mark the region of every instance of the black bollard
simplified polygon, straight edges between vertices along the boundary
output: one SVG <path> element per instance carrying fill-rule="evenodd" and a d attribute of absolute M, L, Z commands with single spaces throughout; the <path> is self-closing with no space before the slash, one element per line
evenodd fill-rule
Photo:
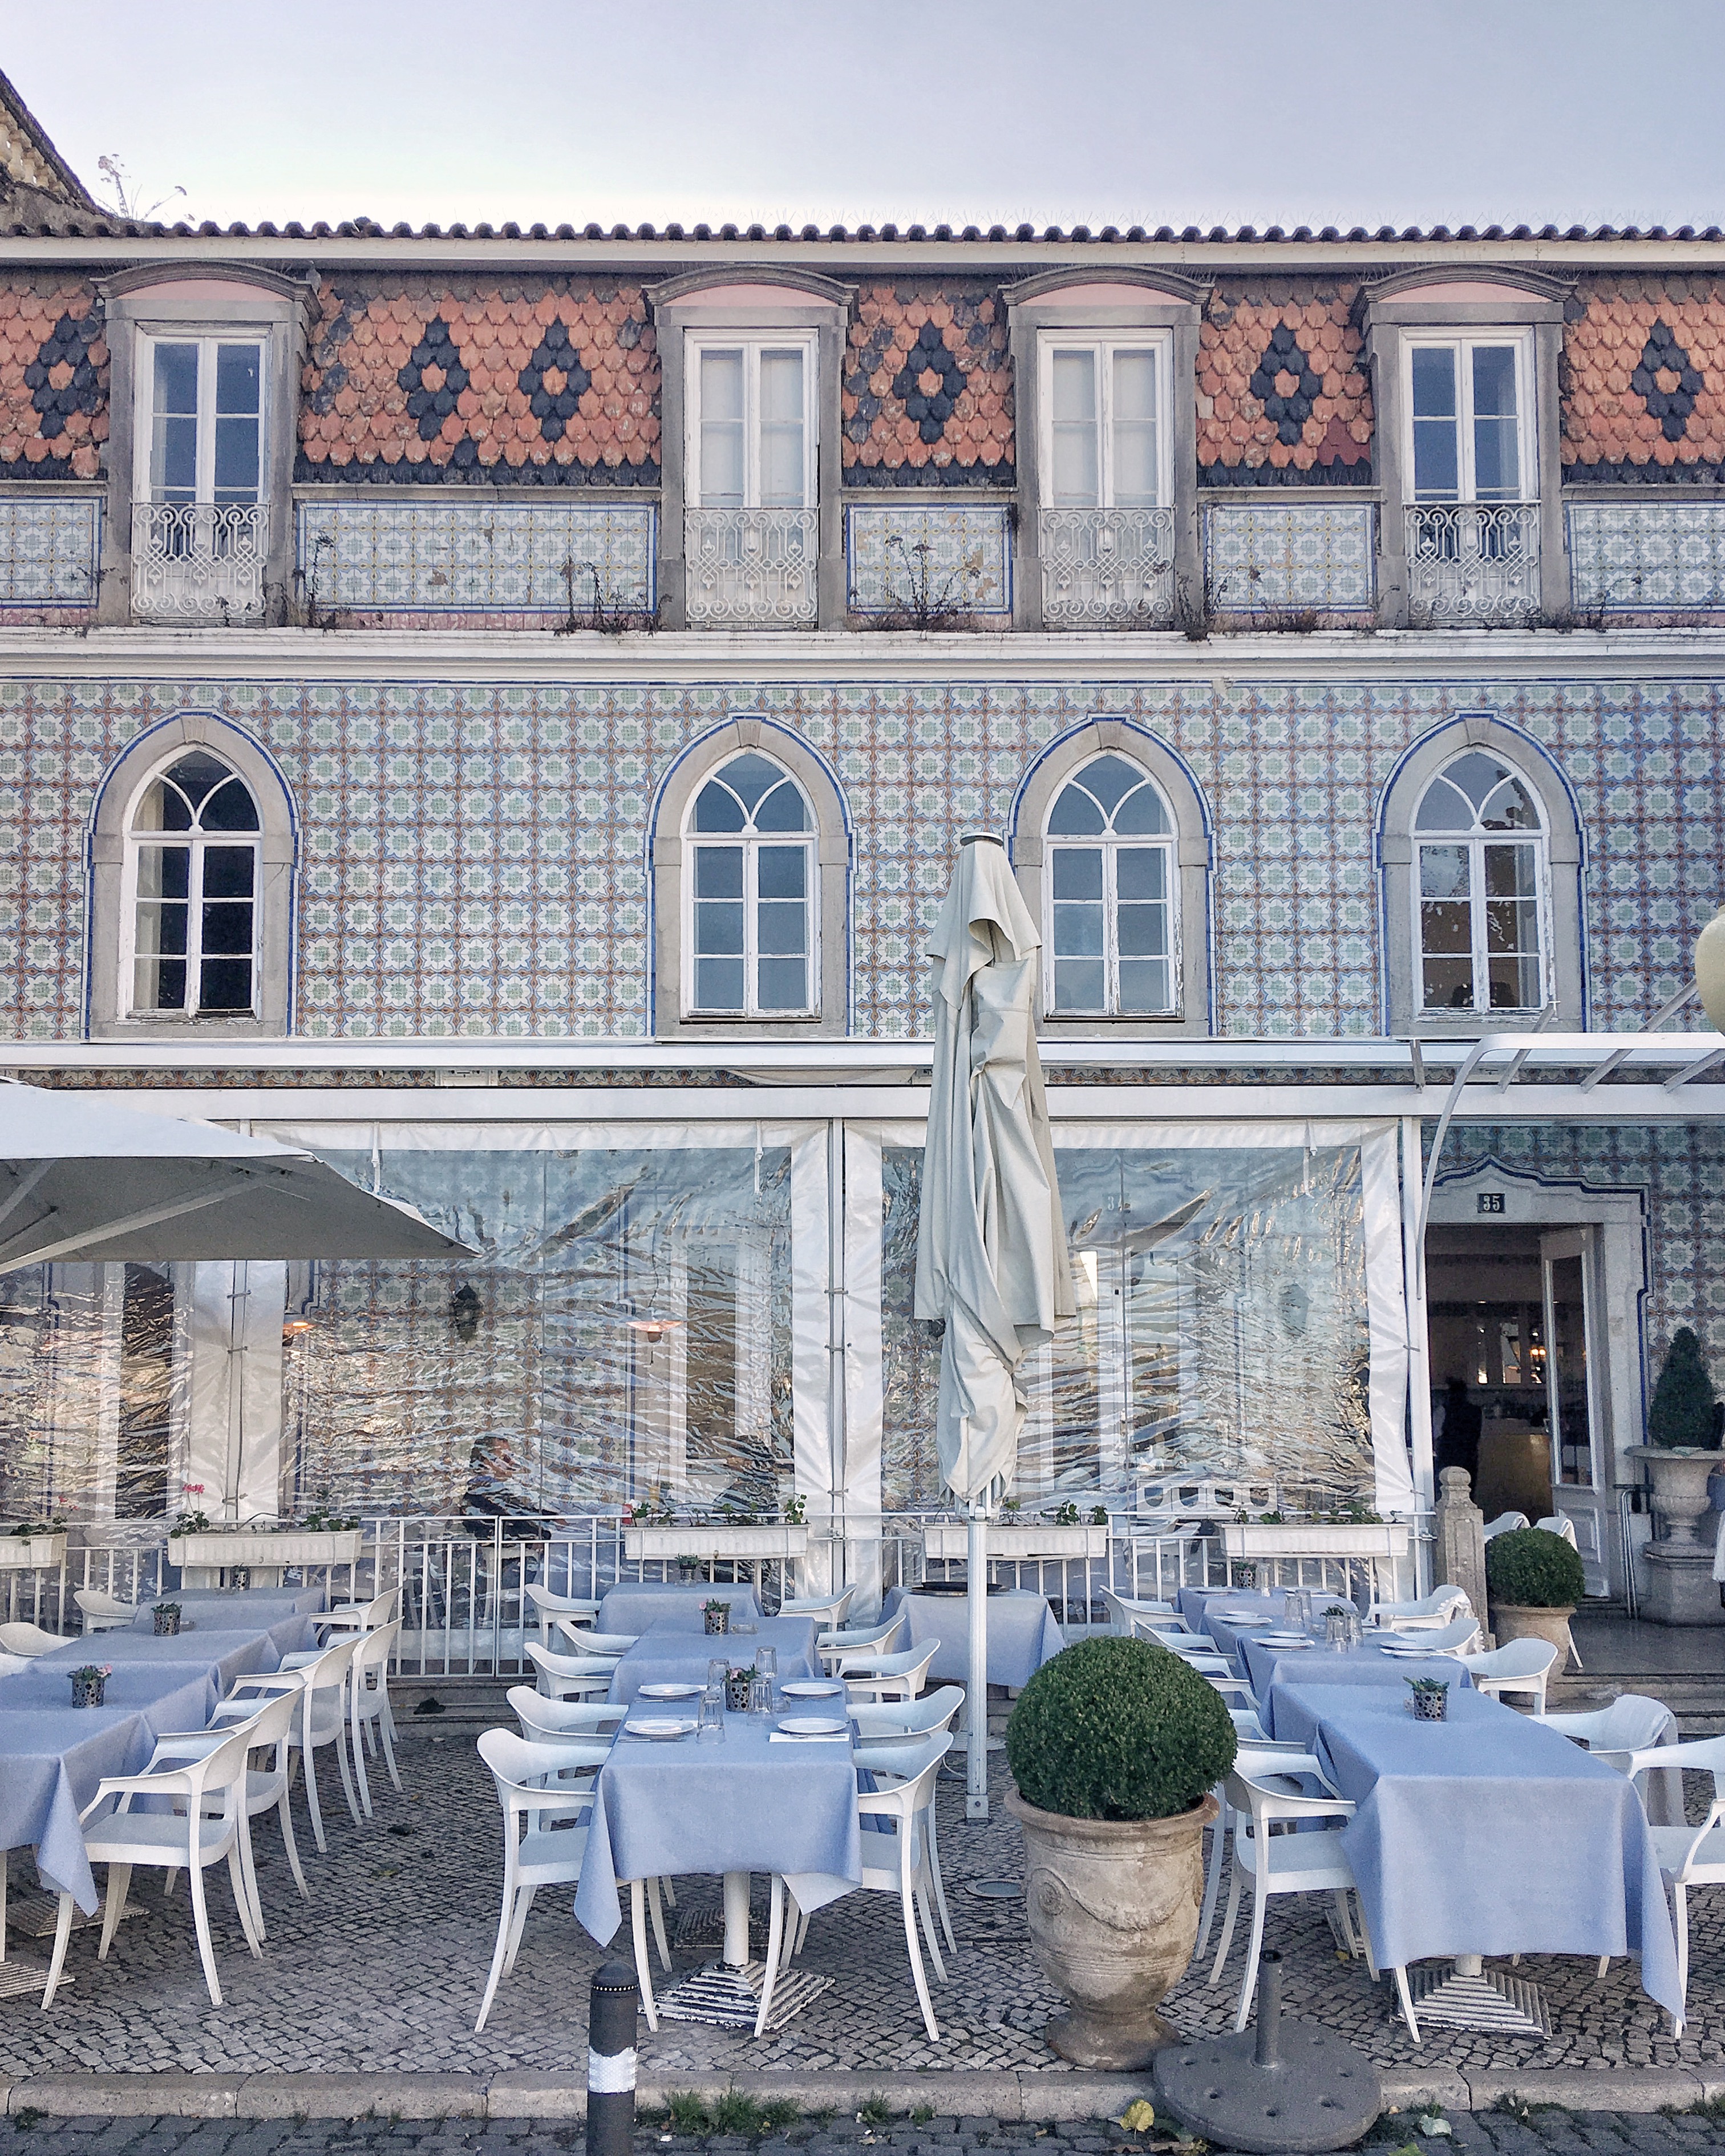
<path fill-rule="evenodd" d="M 615 1962 L 602 1965 L 593 1976 L 590 1989 L 586 2138 L 587 2156 L 630 2156 L 635 2119 L 636 2039 L 639 1998 L 636 1976 L 631 1966 Z"/>
<path fill-rule="evenodd" d="M 1273 2069 L 1280 2064 L 1278 2036 L 1281 2013 L 1281 1956 L 1276 1953 L 1264 1953 L 1260 1958 L 1255 2029 L 1255 2063 L 1260 2069 Z"/>

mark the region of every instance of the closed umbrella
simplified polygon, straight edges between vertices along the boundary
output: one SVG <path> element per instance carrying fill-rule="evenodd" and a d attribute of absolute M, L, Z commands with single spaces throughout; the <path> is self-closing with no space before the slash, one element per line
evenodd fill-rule
<path fill-rule="evenodd" d="M 986 1531 L 990 1509 L 1011 1490 L 1025 1404 L 1016 1375 L 1023 1355 L 1050 1338 L 1058 1320 L 1073 1314 L 1070 1272 L 1034 1028 L 1041 942 L 999 839 L 968 834 L 929 947 L 935 1050 L 919 1219 L 915 1316 L 945 1322 L 937 1411 L 937 1445 L 943 1481 L 969 1512 L 968 1578 L 970 1650 L 967 1816 L 987 1818 Z"/>

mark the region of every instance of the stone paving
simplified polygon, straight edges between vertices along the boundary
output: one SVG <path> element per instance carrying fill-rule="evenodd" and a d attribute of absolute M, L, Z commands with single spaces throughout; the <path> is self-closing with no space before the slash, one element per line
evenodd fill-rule
<path fill-rule="evenodd" d="M 576 1922 L 566 1893 L 542 1893 L 530 1916 L 521 1956 L 482 2036 L 472 2030 L 495 1934 L 501 1830 L 492 1786 L 468 1738 L 412 1730 L 402 1746 L 404 1795 L 374 1775 L 377 1820 L 355 1827 L 336 1792 L 324 1859 L 300 1836 L 314 1899 L 303 1904 L 294 1891 L 272 1820 L 258 1822 L 256 1847 L 270 1938 L 261 1964 L 247 1955 L 222 1879 L 210 1895 L 225 2005 L 212 2009 L 199 1973 L 185 1887 L 164 1902 L 158 1875 L 136 1875 L 131 1892 L 144 1912 L 122 1924 L 108 1964 L 97 1963 L 94 1928 L 74 1934 L 67 1964 L 74 1981 L 45 2015 L 31 1998 L 0 1999 L 0 2079 L 66 2071 L 571 2072 L 584 2066 L 588 1977 L 603 1955 Z M 832 2070 L 888 2073 L 947 2069 L 1066 2070 L 1045 2047 L 1040 2030 L 1059 2003 L 1030 1956 L 1020 1902 L 988 1902 L 965 1892 L 967 1880 L 1019 1874 L 1018 1830 L 999 1816 L 984 1829 L 964 1823 L 962 1784 L 942 1785 L 940 1834 L 958 1950 L 935 1998 L 945 2041 L 930 2044 L 917 2015 L 896 1897 L 854 1894 L 817 1915 L 803 1959 L 834 1985 L 783 2030 L 762 2041 L 685 2024 L 642 2033 L 643 2076 Z M 1434 2031 L 1416 2048 L 1394 2010 L 1393 1986 L 1337 1956 L 1320 1907 L 1296 1898 L 1271 1907 L 1266 1940 L 1286 1956 L 1286 2011 L 1317 2019 L 1358 2043 L 1383 2066 L 1424 2071 L 1651 2065 L 1703 2067 L 1725 2061 L 1725 1894 L 1702 1892 L 1692 1898 L 1691 2032 L 1676 2046 L 1625 1959 L 1597 1984 L 1590 1961 L 1533 1958 L 1521 1970 L 1543 1988 L 1557 2030 L 1550 2042 Z M 1243 1937 L 1218 1988 L 1193 1973 L 1171 1994 L 1163 2011 L 1189 2035 L 1227 2026 L 1237 1994 Z M 718 1940 L 718 1882 L 688 1880 L 675 1913 L 680 1969 L 713 1953 Z M 21 1913 L 28 1855 L 13 1853 L 13 1919 Z M 45 1959 L 45 1946 L 21 1941 L 13 1926 L 11 1959 Z"/>

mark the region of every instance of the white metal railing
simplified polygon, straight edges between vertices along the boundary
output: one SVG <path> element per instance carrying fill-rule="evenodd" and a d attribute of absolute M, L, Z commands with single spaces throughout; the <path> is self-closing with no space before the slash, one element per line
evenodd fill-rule
<path fill-rule="evenodd" d="M 1165 508 L 1045 509 L 1039 513 L 1039 543 L 1042 568 L 1044 623 L 1051 629 L 1167 625 L 1174 618 L 1174 511 Z"/>
<path fill-rule="evenodd" d="M 1538 612 L 1540 602 L 1540 506 L 1538 502 L 1414 504 L 1404 511 L 1409 616 L 1415 624 L 1488 625 L 1522 621 Z"/>
<path fill-rule="evenodd" d="M 691 625 L 721 627 L 813 627 L 816 620 L 818 513 L 814 509 L 697 508 L 685 511 L 685 536 L 687 617 Z"/>
<path fill-rule="evenodd" d="M 264 611 L 264 581 L 270 536 L 270 512 L 266 504 L 226 505 L 139 502 L 133 506 L 131 544 L 131 610 L 138 619 L 219 625 L 261 620 Z"/>

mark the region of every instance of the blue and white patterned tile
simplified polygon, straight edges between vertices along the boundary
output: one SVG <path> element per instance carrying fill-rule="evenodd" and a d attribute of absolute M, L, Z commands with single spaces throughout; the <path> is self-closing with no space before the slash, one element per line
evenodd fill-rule
<path fill-rule="evenodd" d="M 1204 536 L 1209 604 L 1223 613 L 1312 609 L 1337 613 L 1371 613 L 1375 605 L 1375 511 L 1370 504 L 1255 504 L 1217 506 L 1204 512 Z"/>
<path fill-rule="evenodd" d="M 1576 608 L 1618 612 L 1725 609 L 1725 502 L 1572 502 L 1566 506 L 1574 598 Z"/>
<path fill-rule="evenodd" d="M 1010 618 L 1012 603 L 1009 524 L 1005 508 L 936 504 L 925 507 L 850 507 L 846 511 L 846 546 L 850 608 L 862 614 L 906 612 Z"/>
<path fill-rule="evenodd" d="M 0 495 L 0 607 L 85 608 L 93 607 L 99 584 L 101 503 L 94 496 L 39 497 Z"/>
<path fill-rule="evenodd" d="M 373 503 L 301 504 L 297 511 L 296 559 L 306 589 L 323 610 L 381 613 L 585 615 L 594 610 L 651 613 L 656 606 L 656 510 L 649 505 L 570 503 Z"/>

